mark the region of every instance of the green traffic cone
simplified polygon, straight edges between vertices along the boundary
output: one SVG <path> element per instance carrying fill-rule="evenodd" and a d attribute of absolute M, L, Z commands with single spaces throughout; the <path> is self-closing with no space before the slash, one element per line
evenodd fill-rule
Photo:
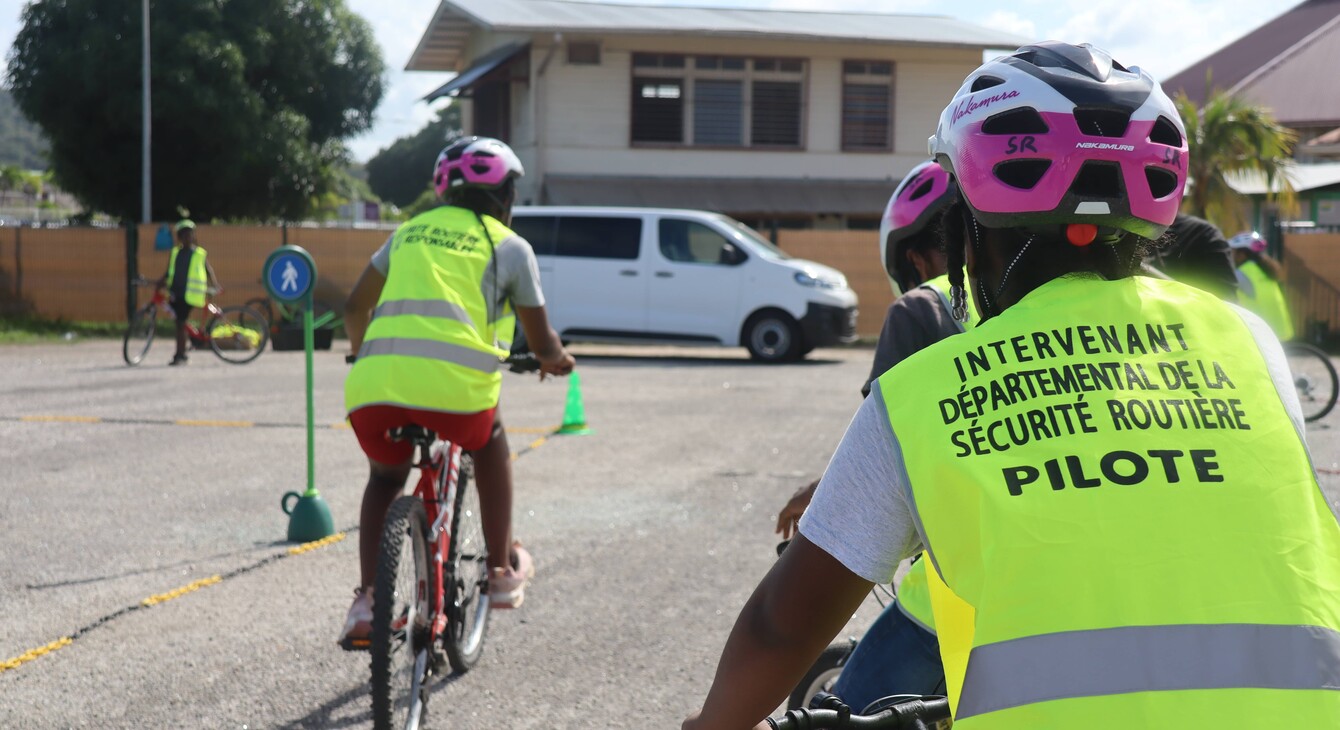
<path fill-rule="evenodd" d="M 561 435 L 586 435 L 593 432 L 586 424 L 580 386 L 580 379 L 577 372 L 573 371 L 569 377 L 569 385 L 562 424 L 556 432 Z"/>

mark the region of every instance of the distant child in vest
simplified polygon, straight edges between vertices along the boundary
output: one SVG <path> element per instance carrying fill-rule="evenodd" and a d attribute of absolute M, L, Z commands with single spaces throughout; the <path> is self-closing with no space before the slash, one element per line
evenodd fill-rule
<path fill-rule="evenodd" d="M 165 275 L 156 283 L 159 290 L 165 287 L 169 290 L 170 304 L 175 316 L 176 353 L 168 365 L 175 366 L 186 364 L 188 360 L 186 349 L 187 340 L 186 325 L 192 309 L 205 306 L 207 295 L 211 287 L 217 293 L 222 291 L 214 272 L 207 260 L 207 251 L 196 244 L 195 222 L 183 218 L 175 227 L 178 246 L 172 250 Z"/>
<path fill-rule="evenodd" d="M 432 185 L 444 204 L 419 215 L 399 227 L 366 266 L 345 304 L 345 325 L 356 362 L 344 385 L 350 425 L 368 459 L 370 472 L 360 512 L 360 581 L 338 642 L 346 650 L 366 649 L 371 627 L 378 548 L 388 509 L 403 489 L 412 466 L 412 444 L 387 440 L 388 430 L 409 425 L 424 426 L 473 455 L 489 569 L 489 598 L 492 608 L 519 608 L 527 580 L 535 573 L 531 556 L 511 534 L 512 492 L 511 455 L 498 407 L 501 384 L 500 357 L 506 355 L 517 319 L 541 366 L 541 376 L 570 374 L 576 364 L 548 322 L 537 262 L 530 244 L 508 228 L 516 195 L 515 182 L 525 171 L 512 149 L 497 139 L 468 137 L 449 144 L 439 155 L 433 169 Z"/>
<path fill-rule="evenodd" d="M 1229 241 L 1238 280 L 1238 299 L 1241 304 L 1260 316 L 1269 324 L 1281 341 L 1291 340 L 1295 334 L 1285 294 L 1282 287 L 1283 271 L 1279 262 L 1265 253 L 1266 242 L 1255 230 L 1237 234 Z"/>

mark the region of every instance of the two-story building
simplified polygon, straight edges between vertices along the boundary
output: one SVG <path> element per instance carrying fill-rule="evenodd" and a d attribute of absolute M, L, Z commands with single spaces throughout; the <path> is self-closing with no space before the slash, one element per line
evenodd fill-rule
<path fill-rule="evenodd" d="M 946 102 L 988 49 L 1012 49 L 1028 40 L 941 16 L 808 12 L 625 5 L 559 0 L 443 0 L 406 68 L 458 74 L 426 99 L 454 96 L 462 105 L 468 133 L 499 137 L 514 147 L 527 169 L 519 199 L 532 204 L 663 206 L 708 209 L 727 213 L 761 228 L 873 228 L 896 182 L 927 155 L 927 141 Z"/>

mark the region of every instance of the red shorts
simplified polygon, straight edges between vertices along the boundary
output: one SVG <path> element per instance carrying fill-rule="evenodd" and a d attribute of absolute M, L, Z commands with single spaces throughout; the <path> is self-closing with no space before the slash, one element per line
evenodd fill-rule
<path fill-rule="evenodd" d="M 388 465 L 403 464 L 413 456 L 414 445 L 407 441 L 391 441 L 387 432 L 392 429 L 409 425 L 416 425 L 433 430 L 442 438 L 457 444 L 467 451 L 479 450 L 489 442 L 494 426 L 496 408 L 472 414 L 457 414 L 414 409 L 389 405 L 369 405 L 357 409 L 349 414 L 349 420 L 362 449 L 371 460 Z"/>

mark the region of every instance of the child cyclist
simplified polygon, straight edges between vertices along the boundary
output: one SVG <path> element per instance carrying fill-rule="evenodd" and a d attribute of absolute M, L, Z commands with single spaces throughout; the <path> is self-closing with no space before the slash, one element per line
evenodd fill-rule
<path fill-rule="evenodd" d="M 1090 46 L 1045 41 L 986 63 L 967 78 L 942 115 L 930 151 L 957 181 L 965 205 L 949 236 L 948 269 L 958 312 L 969 288 L 983 320 L 977 327 L 924 349 L 882 375 L 852 421 L 791 544 L 745 605 L 728 641 L 705 704 L 683 727 L 740 730 L 756 726 L 782 699 L 863 600 L 873 582 L 889 581 L 899 560 L 925 548 L 932 604 L 956 730 L 1048 728 L 1328 726 L 1340 715 L 1340 527 L 1310 465 L 1298 403 L 1279 342 L 1260 318 L 1189 285 L 1137 275 L 1144 249 L 1174 221 L 1186 178 L 1186 135 L 1174 106 L 1151 75 Z"/>
<path fill-rule="evenodd" d="M 371 467 L 360 514 L 360 583 L 338 642 L 346 649 L 363 648 L 371 629 L 372 591 L 379 543 L 387 509 L 404 487 L 411 468 L 412 444 L 388 440 L 388 430 L 411 424 L 429 428 L 473 454 L 490 574 L 489 597 L 494 608 L 516 608 L 523 601 L 525 580 L 533 574 L 532 558 L 511 536 L 512 483 L 509 447 L 497 408 L 501 383 L 500 361 L 513 329 L 512 308 L 541 366 L 541 376 L 570 374 L 575 364 L 548 323 L 536 260 L 530 245 L 507 228 L 515 198 L 515 181 L 525 173 L 509 146 L 495 139 L 470 137 L 449 144 L 438 156 L 431 179 L 444 204 L 401 225 L 363 271 L 346 304 L 345 325 L 356 360 L 344 386 L 350 422 Z"/>
<path fill-rule="evenodd" d="M 868 396 L 872 383 L 887 370 L 921 349 L 970 328 L 977 318 L 971 305 L 965 322 L 952 317 L 944 242 L 944 220 L 947 215 L 957 215 L 958 189 L 947 173 L 933 160 L 915 166 L 893 192 L 881 221 L 880 237 L 886 271 L 901 294 L 888 309 L 875 352 L 872 370 L 861 391 Z M 933 627 L 924 559 L 917 559 L 899 586 L 897 597 L 870 626 L 845 664 L 832 691 L 857 710 L 883 697 L 896 694 L 943 694 L 944 677 Z M 777 532 L 788 538 L 817 488 L 817 481 L 797 491 L 779 514 Z"/>
<path fill-rule="evenodd" d="M 1292 340 L 1295 335 L 1292 320 L 1282 286 L 1283 270 L 1279 262 L 1265 253 L 1267 243 L 1256 231 L 1246 231 L 1233 236 L 1228 242 L 1238 279 L 1238 298 L 1242 305 L 1261 316 L 1273 329 L 1281 341 Z"/>
<path fill-rule="evenodd" d="M 176 224 L 175 229 L 178 246 L 172 249 L 166 272 L 156 284 L 158 289 L 167 288 L 169 292 L 169 302 L 175 316 L 176 351 L 169 364 L 174 367 L 188 363 L 186 326 L 192 309 L 205 306 L 210 287 L 217 293 L 223 291 L 212 268 L 208 262 L 206 249 L 196 244 L 196 224 L 190 219 L 182 219 Z"/>

